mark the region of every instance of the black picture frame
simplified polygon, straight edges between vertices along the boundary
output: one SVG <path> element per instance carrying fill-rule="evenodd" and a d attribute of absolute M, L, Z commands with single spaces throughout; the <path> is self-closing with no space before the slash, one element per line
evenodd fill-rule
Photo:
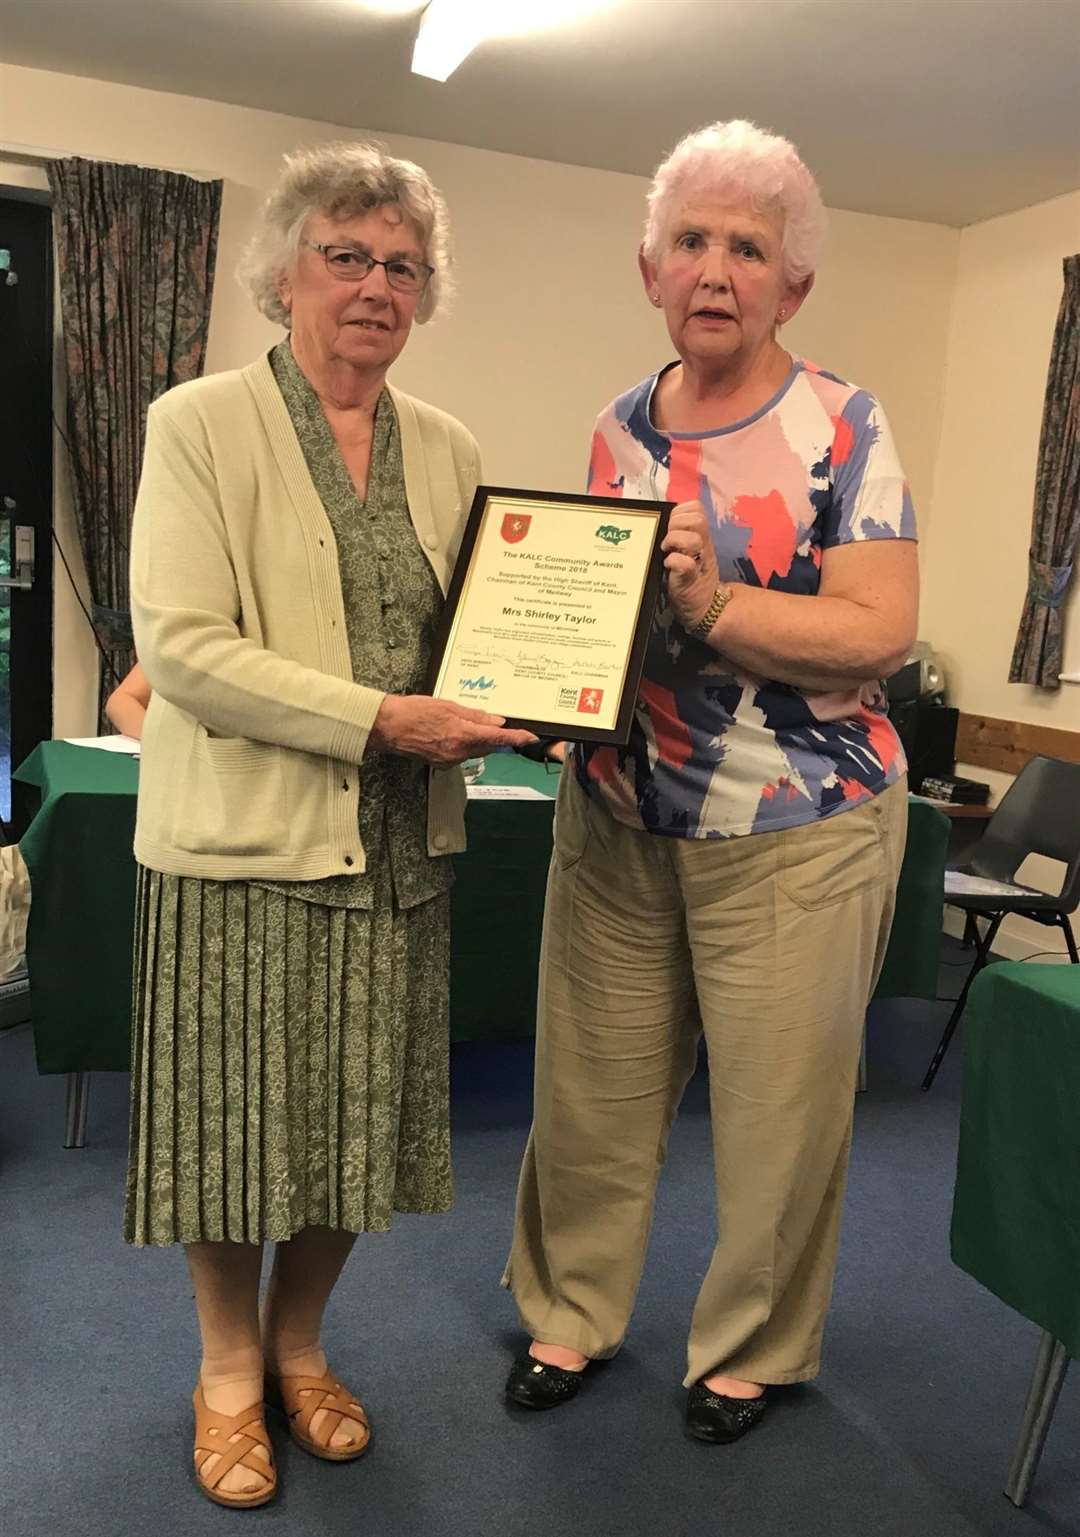
<path fill-rule="evenodd" d="M 513 715 L 500 707 L 508 728 L 529 730 L 542 737 L 624 746 L 628 743 L 650 630 L 660 597 L 663 578 L 663 555 L 660 549 L 675 502 L 530 490 L 480 484 L 476 490 L 434 641 L 426 691 L 434 695 L 472 563 L 482 522 L 491 499 L 531 504 L 548 503 L 579 508 L 592 519 L 600 509 L 656 514 L 646 576 L 642 589 L 623 676 L 621 693 L 614 727 L 603 728 L 537 719 Z"/>

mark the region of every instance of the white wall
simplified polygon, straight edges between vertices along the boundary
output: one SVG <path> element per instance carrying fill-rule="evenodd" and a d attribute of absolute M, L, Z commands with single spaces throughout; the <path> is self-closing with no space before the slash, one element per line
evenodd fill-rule
<path fill-rule="evenodd" d="M 1026 588 L 1035 468 L 1051 344 L 1062 291 L 1062 258 L 1080 252 L 1080 191 L 961 231 L 955 293 L 949 329 L 941 443 L 934 478 L 934 519 L 926 549 L 922 630 L 944 657 L 950 702 L 962 711 L 1080 731 L 1080 685 L 1065 684 L 1050 692 L 1006 681 Z M 999 947 L 1019 956 L 1049 947 L 1060 950 L 1049 930 L 1021 920 L 1009 920 Z M 1080 668 L 1080 580 L 1066 614 L 1065 664 Z M 1011 782 L 1011 777 L 960 764 L 957 771 L 991 782 L 997 798 Z M 1060 885 L 1060 872 L 1035 861 L 1026 873 L 1035 884 Z"/>
<path fill-rule="evenodd" d="M 417 332 L 395 370 L 395 383 L 458 414 L 478 436 L 491 480 L 557 489 L 581 486 L 593 417 L 610 398 L 670 356 L 662 323 L 642 296 L 634 260 L 643 216 L 643 179 L 385 134 L 389 148 L 423 163 L 447 196 L 456 235 L 458 296 L 451 313 Z M 213 174 L 225 180 L 217 274 L 207 359 L 209 371 L 244 364 L 281 334 L 258 316 L 231 276 L 258 207 L 276 177 L 282 154 L 298 145 L 357 132 L 254 110 L 0 64 L 0 141 Z M 958 235 L 939 226 L 840 212 L 835 215 L 828 259 L 808 305 L 785 334 L 790 346 L 877 392 L 886 404 L 913 486 L 924 530 L 928 528 L 944 375 L 945 342 Z M 76 723 L 91 656 L 58 578 L 57 734 L 90 728 Z"/>
<path fill-rule="evenodd" d="M 950 700 L 966 711 L 1080 730 L 1080 687 L 1065 686 L 1051 693 L 1006 681 L 1026 587 L 1035 467 L 1052 337 L 1062 295 L 1062 258 L 1080 251 L 1080 196 L 1080 191 L 961 231 L 955 293 L 949 329 L 941 443 L 934 480 L 936 518 L 929 540 L 923 611 L 927 629 L 948 665 Z M 1080 608 L 1076 608 L 1067 653 L 1080 659 Z"/>

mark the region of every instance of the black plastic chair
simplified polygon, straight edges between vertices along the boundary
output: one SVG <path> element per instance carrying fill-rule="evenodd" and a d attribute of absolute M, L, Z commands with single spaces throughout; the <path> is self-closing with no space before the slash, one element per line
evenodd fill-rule
<path fill-rule="evenodd" d="M 1069 918 L 1080 902 L 1080 765 L 1037 755 L 1024 767 L 992 815 L 961 872 L 1016 886 L 1015 873 L 1029 854 L 1041 855 L 1065 863 L 1067 871 L 1061 891 L 1056 896 L 1031 887 L 1019 887 L 1014 894 L 947 894 L 945 900 L 966 913 L 965 938 L 974 938 L 976 954 L 923 1082 L 923 1090 L 930 1089 L 962 1015 L 973 979 L 989 961 L 991 949 L 1003 919 L 1013 913 L 1062 930 L 1072 964 L 1080 961 Z"/>

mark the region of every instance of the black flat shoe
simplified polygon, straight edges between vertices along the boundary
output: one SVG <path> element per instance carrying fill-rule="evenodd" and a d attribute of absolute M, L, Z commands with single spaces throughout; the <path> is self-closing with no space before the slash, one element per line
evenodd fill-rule
<path fill-rule="evenodd" d="M 514 1402 L 525 1407 L 538 1410 L 558 1407 L 568 1402 L 578 1393 L 585 1370 L 570 1371 L 542 1362 L 527 1354 L 515 1360 L 508 1377 L 505 1388 L 506 1396 Z"/>
<path fill-rule="evenodd" d="M 767 1390 L 757 1399 L 739 1399 L 716 1393 L 699 1380 L 689 1389 L 686 1410 L 686 1430 L 691 1436 L 709 1442 L 726 1444 L 739 1439 L 759 1422 L 765 1411 Z"/>

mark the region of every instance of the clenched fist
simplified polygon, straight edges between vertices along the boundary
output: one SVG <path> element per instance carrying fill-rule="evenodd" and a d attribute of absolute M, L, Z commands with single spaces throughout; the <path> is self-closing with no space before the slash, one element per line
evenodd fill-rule
<path fill-rule="evenodd" d="M 668 576 L 667 586 L 669 599 L 682 626 L 689 631 L 700 621 L 708 609 L 721 582 L 707 516 L 700 501 L 680 503 L 671 511 L 667 533 L 662 544 Z"/>

